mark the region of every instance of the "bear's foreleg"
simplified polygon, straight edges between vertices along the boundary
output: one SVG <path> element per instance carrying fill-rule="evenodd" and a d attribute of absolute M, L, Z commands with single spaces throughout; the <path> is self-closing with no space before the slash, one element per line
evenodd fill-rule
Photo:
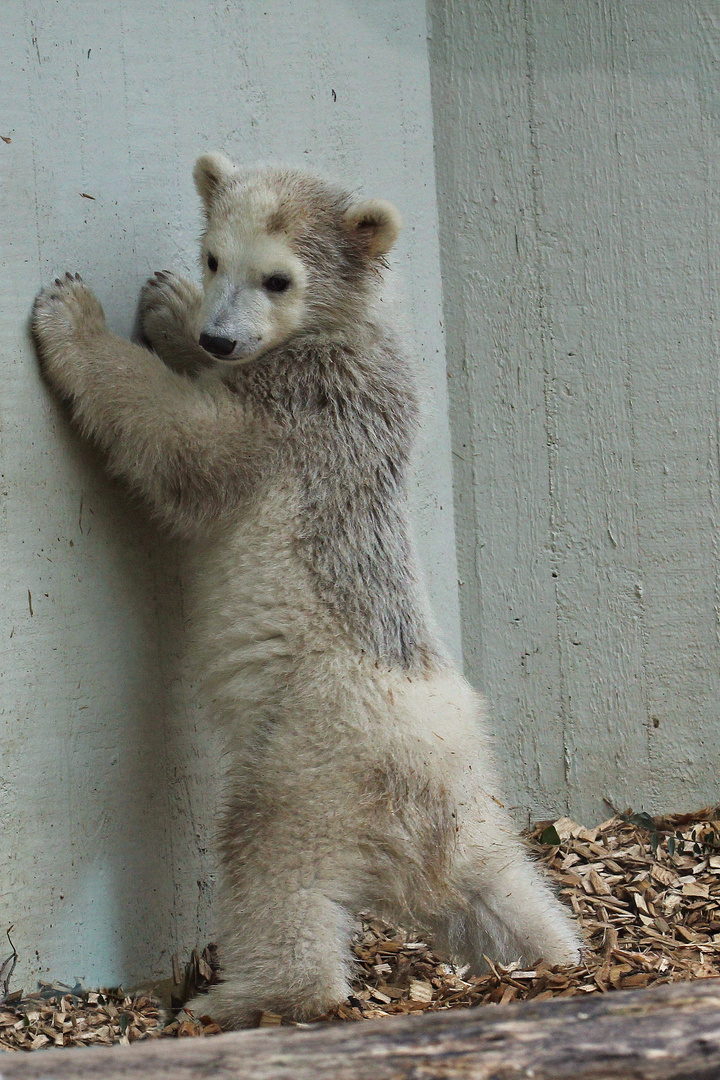
<path fill-rule="evenodd" d="M 110 471 L 126 480 L 154 506 L 166 523 L 182 528 L 215 518 L 226 506 L 235 504 L 267 457 L 267 433 L 258 420 L 248 423 L 241 400 L 230 394 L 218 379 L 207 376 L 194 381 L 169 369 L 157 355 L 109 332 L 101 305 L 78 276 L 67 275 L 42 291 L 35 301 L 31 325 L 45 377 L 57 394 L 69 404 L 77 425 L 107 453 Z"/>

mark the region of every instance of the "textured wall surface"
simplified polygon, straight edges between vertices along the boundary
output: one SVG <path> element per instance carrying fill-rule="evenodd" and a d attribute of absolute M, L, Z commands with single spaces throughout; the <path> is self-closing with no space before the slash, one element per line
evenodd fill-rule
<path fill-rule="evenodd" d="M 454 446 L 455 489 L 466 666 L 470 678 L 489 695 L 511 803 L 536 817 L 566 808 L 589 824 L 609 815 L 603 799 L 652 811 L 687 810 L 717 800 L 720 751 L 718 324 L 720 241 L 720 8 L 714 2 L 603 0 L 484 0 L 431 2 L 433 92 Z"/>
<path fill-rule="evenodd" d="M 398 203 L 407 223 L 394 261 L 405 292 L 409 344 L 419 363 L 428 404 L 416 492 L 418 538 L 438 616 L 452 648 L 460 650 L 452 503 L 425 7 L 423 0 L 270 0 L 261 4 L 207 0 L 63 0 L 4 0 L 0 7 L 0 170 L 0 239 L 4 271 L 0 300 L 1 606 L 0 633 L 0 934 L 11 922 L 20 958 L 15 985 L 31 986 L 37 976 L 107 985 L 169 974 L 170 954 L 206 940 L 213 867 L 208 853 L 219 760 L 182 673 L 182 598 L 175 554 L 104 477 L 98 461 L 75 437 L 40 382 L 26 327 L 33 296 L 41 285 L 66 268 L 79 269 L 99 293 L 113 330 L 129 333 L 139 285 L 153 269 L 167 267 L 194 272 L 201 214 L 190 176 L 195 155 L 205 149 L 222 149 L 239 161 L 273 160 L 308 166 Z"/>

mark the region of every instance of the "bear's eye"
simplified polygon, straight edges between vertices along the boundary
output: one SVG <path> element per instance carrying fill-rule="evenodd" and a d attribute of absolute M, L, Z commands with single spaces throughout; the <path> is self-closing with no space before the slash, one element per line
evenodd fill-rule
<path fill-rule="evenodd" d="M 208 253 L 207 259 L 207 263 L 209 270 L 213 273 L 217 271 L 218 267 L 218 260 L 212 253 Z"/>
<path fill-rule="evenodd" d="M 274 273 L 263 280 L 263 287 L 269 292 L 281 293 L 287 290 L 291 284 L 291 279 L 286 274 L 280 273 Z"/>

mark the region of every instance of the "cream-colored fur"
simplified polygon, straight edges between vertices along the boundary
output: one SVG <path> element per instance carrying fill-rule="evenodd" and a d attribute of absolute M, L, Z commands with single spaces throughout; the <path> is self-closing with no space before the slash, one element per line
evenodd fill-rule
<path fill-rule="evenodd" d="M 45 290 L 37 301 L 32 325 L 47 380 L 71 407 L 76 424 L 106 452 L 110 469 L 143 496 L 161 522 L 187 537 L 193 574 L 198 646 L 209 707 L 227 737 L 229 766 L 220 840 L 222 873 L 218 919 L 223 982 L 190 1006 L 230 1027 L 248 1024 L 262 1009 L 301 1019 L 320 1014 L 348 995 L 352 973 L 350 942 L 354 919 L 362 909 L 432 931 L 440 948 L 478 971 L 486 955 L 502 960 L 573 962 L 580 942 L 574 925 L 528 857 L 501 805 L 488 750 L 483 703 L 446 658 L 430 627 L 414 571 L 404 505 L 405 471 L 415 412 L 405 359 L 374 312 L 382 259 L 401 227 L 396 210 L 381 202 L 358 204 L 317 180 L 277 170 L 240 171 L 219 155 L 205 155 L 195 170 L 208 221 L 202 249 L 205 291 L 166 273 L 155 276 L 142 293 L 141 319 L 152 353 L 110 335 L 98 301 L 77 277 L 68 277 Z M 242 345 L 216 360 L 197 344 L 219 337 Z M 277 296 L 262 283 L 284 273 L 292 282 Z"/>

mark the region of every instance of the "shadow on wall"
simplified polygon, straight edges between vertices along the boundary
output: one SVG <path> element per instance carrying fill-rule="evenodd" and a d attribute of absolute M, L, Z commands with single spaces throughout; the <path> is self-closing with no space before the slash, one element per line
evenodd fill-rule
<path fill-rule="evenodd" d="M 140 505 L 104 474 L 102 458 L 82 444 L 58 409 L 54 417 L 58 501 L 65 513 L 53 514 L 61 550 L 50 557 L 66 564 L 46 599 L 57 599 L 48 631 L 58 638 L 54 663 L 43 665 L 34 675 L 35 704 L 27 711 L 46 741 L 47 782 L 31 784 L 24 817 L 28 829 L 36 830 L 44 864 L 48 835 L 58 847 L 39 888 L 29 899 L 23 953 L 33 953 L 32 925 L 55 927 L 43 935 L 50 952 L 38 959 L 31 976 L 104 985 L 121 981 L 127 986 L 171 974 L 171 953 L 183 953 L 206 936 L 212 880 L 209 851 L 215 796 L 211 774 L 219 755 L 207 752 L 213 736 L 203 731 L 186 664 L 181 552 L 155 528 Z M 31 630 L 44 631 L 38 620 L 41 594 L 37 592 Z M 57 713 L 57 703 L 71 699 L 71 715 Z M 28 532 L 37 531 L 37 523 L 28 522 Z M 46 521 L 42 543 L 48 548 Z"/>

